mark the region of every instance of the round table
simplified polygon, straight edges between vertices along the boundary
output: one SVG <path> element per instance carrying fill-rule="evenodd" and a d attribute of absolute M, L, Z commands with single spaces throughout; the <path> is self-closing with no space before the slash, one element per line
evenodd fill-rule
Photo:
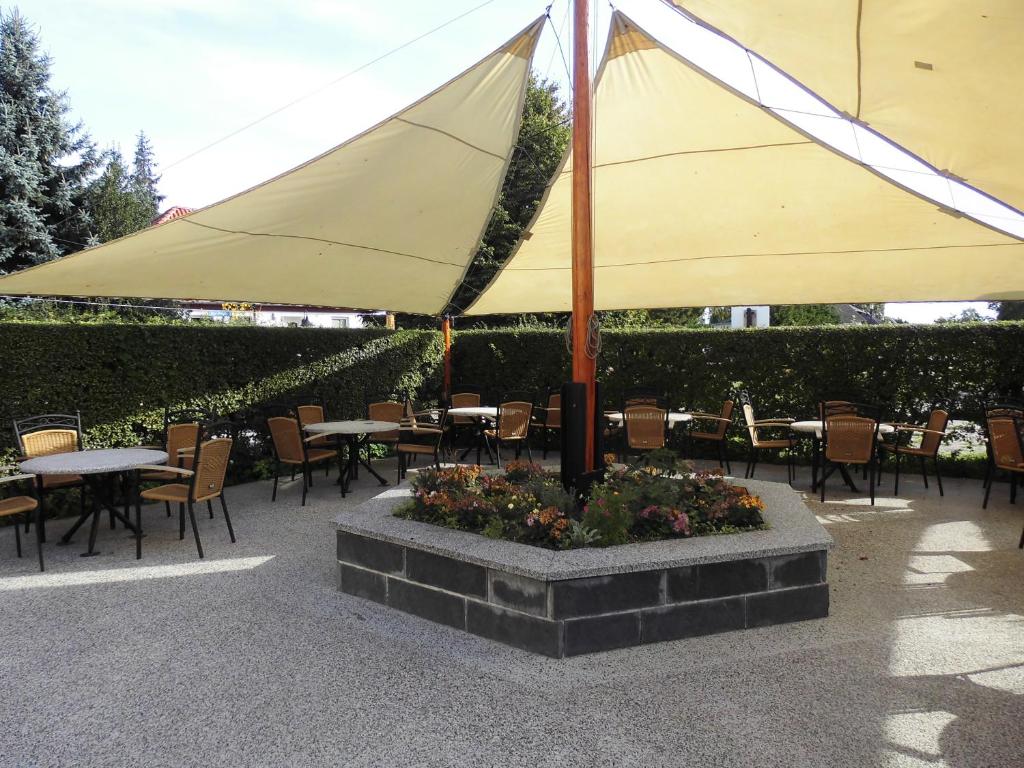
<path fill-rule="evenodd" d="M 317 435 L 332 435 L 344 438 L 348 446 L 348 459 L 345 470 L 340 480 L 342 496 L 347 494 L 351 480 L 358 473 L 358 465 L 362 464 L 383 486 L 388 484 L 386 480 L 372 468 L 368 462 L 363 460 L 360 455 L 360 436 L 398 430 L 401 425 L 396 422 L 373 420 L 349 420 L 341 421 L 321 422 L 305 425 L 304 431 Z"/>
<path fill-rule="evenodd" d="M 482 418 L 487 418 L 496 419 L 498 415 L 498 407 L 477 406 L 472 407 L 462 407 L 450 408 L 447 412 L 448 416 L 464 416 L 477 419 Z"/>
<path fill-rule="evenodd" d="M 79 517 L 73 526 L 60 540 L 65 545 L 87 518 L 92 517 L 88 551 L 81 556 L 92 556 L 98 554 L 94 548 L 101 508 L 105 507 L 112 514 L 111 523 L 116 517 L 136 534 L 136 559 L 141 558 L 141 504 L 138 494 L 138 482 L 137 471 L 140 467 L 166 464 L 169 455 L 164 451 L 138 448 L 88 450 L 54 454 L 32 458 L 19 463 L 19 468 L 23 473 L 36 475 L 38 485 L 43 475 L 81 475 L 89 486 L 93 499 L 93 508 Z M 134 503 L 136 519 L 134 524 L 106 497 L 96 476 L 116 473 L 132 473 L 133 480 L 129 493 L 128 503 Z M 37 533 L 42 537 L 42 506 L 40 505 L 37 517 Z"/>

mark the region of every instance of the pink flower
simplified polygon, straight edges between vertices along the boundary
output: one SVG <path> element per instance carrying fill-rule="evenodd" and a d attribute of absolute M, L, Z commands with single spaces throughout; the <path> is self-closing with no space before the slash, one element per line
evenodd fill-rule
<path fill-rule="evenodd" d="M 679 512 L 674 519 L 672 523 L 672 528 L 676 533 L 689 534 L 688 516 L 687 513 Z"/>

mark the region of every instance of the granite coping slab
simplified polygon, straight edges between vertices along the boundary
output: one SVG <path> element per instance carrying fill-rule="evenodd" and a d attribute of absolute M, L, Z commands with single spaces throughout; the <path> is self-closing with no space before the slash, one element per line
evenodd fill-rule
<path fill-rule="evenodd" d="M 800 495 L 786 484 L 743 479 L 742 484 L 752 493 L 761 497 L 766 507 L 763 516 L 769 526 L 768 530 L 630 544 L 606 548 L 587 548 L 563 551 L 550 550 L 516 542 L 490 539 L 482 535 L 395 517 L 392 511 L 411 496 L 411 485 L 405 482 L 336 517 L 335 521 L 339 531 L 419 549 L 521 576 L 551 581 L 754 558 L 769 557 L 833 549 L 833 539 L 804 503 Z"/>

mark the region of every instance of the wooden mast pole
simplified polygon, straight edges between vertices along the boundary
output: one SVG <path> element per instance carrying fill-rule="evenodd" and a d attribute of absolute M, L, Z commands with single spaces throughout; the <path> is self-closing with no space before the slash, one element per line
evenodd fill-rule
<path fill-rule="evenodd" d="M 596 359 L 590 355 L 589 332 L 594 309 L 592 230 L 591 145 L 591 87 L 588 51 L 588 0 L 574 0 L 573 110 L 572 161 L 572 317 L 572 376 L 574 382 L 584 384 L 586 389 L 585 446 L 584 467 L 588 472 L 594 469 L 594 444 Z"/>
<path fill-rule="evenodd" d="M 444 397 L 446 401 L 450 398 L 452 389 L 452 370 L 451 347 L 451 323 L 450 316 L 445 315 L 442 320 L 441 328 L 443 337 L 444 351 L 444 368 L 443 391 Z"/>

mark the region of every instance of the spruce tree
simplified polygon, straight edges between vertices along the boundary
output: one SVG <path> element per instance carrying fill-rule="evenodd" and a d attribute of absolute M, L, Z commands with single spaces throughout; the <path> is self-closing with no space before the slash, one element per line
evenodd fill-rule
<path fill-rule="evenodd" d="M 151 143 L 145 133 L 140 131 L 137 138 L 131 177 L 131 184 L 133 193 L 140 202 L 148 217 L 147 224 L 158 215 L 160 203 L 164 200 L 164 196 L 159 194 L 157 187 L 161 177 L 156 174 L 156 164 Z"/>
<path fill-rule="evenodd" d="M 120 151 L 115 148 L 106 151 L 107 165 L 103 172 L 91 186 L 87 201 L 99 242 L 107 242 L 147 227 L 153 218 L 152 201 L 139 193 L 134 176 L 129 174 Z"/>
<path fill-rule="evenodd" d="M 5 273 L 55 258 L 94 242 L 92 223 L 85 205 L 88 183 L 97 168 L 98 157 L 92 141 L 81 125 L 70 121 L 68 100 L 65 93 L 54 90 L 50 83 L 50 58 L 41 51 L 38 35 L 15 9 L 9 13 L 0 13 L 0 273 Z"/>

